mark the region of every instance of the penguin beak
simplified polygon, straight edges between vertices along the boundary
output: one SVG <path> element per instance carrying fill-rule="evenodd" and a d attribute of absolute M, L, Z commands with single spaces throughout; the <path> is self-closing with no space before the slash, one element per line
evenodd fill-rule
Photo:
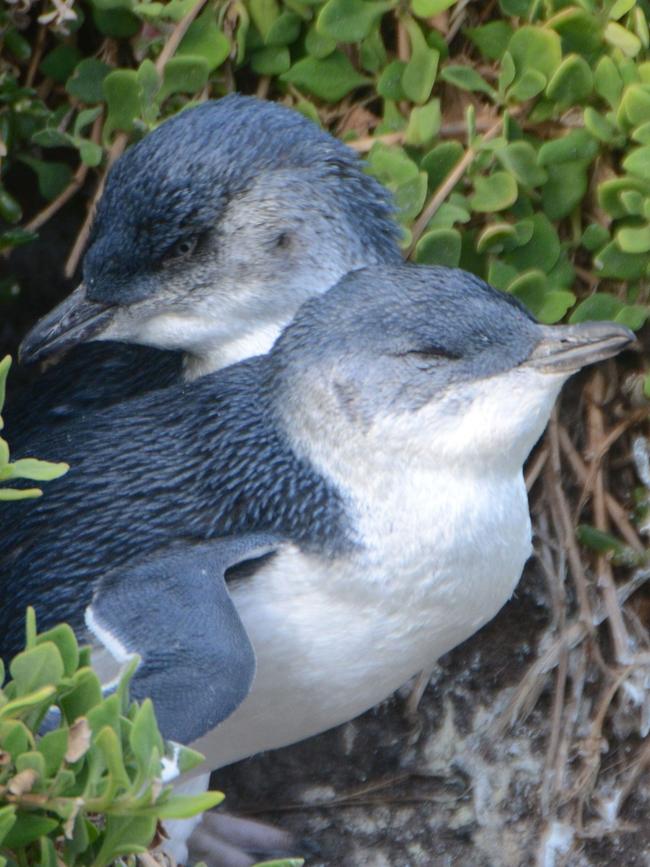
<path fill-rule="evenodd" d="M 572 373 L 585 366 L 614 356 L 634 342 L 636 338 L 633 332 L 624 326 L 610 322 L 587 322 L 574 325 L 562 326 L 540 326 L 543 333 L 542 338 L 524 364 L 547 373 Z"/>
<path fill-rule="evenodd" d="M 82 283 L 62 302 L 49 313 L 38 321 L 23 340 L 19 349 L 19 361 L 24 362 L 34 362 L 79 343 L 91 340 L 104 330 L 114 316 L 115 309 L 89 300 L 86 296 L 86 286 Z"/>

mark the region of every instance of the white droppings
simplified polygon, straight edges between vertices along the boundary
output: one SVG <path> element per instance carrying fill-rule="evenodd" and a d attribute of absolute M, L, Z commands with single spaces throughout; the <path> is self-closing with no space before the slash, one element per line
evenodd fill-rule
<path fill-rule="evenodd" d="M 555 867 L 558 856 L 567 854 L 570 850 L 574 836 L 574 830 L 570 825 L 557 821 L 553 821 L 543 839 L 538 862 L 538 867 Z"/>

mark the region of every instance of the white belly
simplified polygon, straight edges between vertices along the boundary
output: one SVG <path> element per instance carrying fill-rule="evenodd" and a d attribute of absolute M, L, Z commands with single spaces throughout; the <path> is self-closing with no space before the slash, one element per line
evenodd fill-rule
<path fill-rule="evenodd" d="M 391 523 L 381 531 L 381 515 L 366 516 L 374 529 L 370 547 L 336 562 L 303 554 L 289 545 L 253 578 L 244 579 L 233 587 L 233 598 L 256 651 L 258 668 L 252 690 L 237 712 L 193 746 L 205 754 L 210 767 L 222 766 L 260 751 L 284 746 L 349 720 L 384 699 L 416 673 L 472 634 L 495 615 L 512 593 L 530 551 L 530 523 L 523 479 L 508 481 L 506 491 L 470 489 L 454 509 L 443 495 L 438 509 L 429 503 L 425 512 L 416 503 L 404 503 L 399 522 L 389 504 Z M 362 532 L 365 518 L 358 519 Z"/>

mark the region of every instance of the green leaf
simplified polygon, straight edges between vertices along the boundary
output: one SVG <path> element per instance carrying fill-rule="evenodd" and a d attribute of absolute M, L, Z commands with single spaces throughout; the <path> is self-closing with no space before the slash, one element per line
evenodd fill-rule
<path fill-rule="evenodd" d="M 60 477 L 68 471 L 70 465 L 63 463 L 52 463 L 45 461 L 32 458 L 25 458 L 16 461 L 4 468 L 0 474 L 0 478 L 7 479 L 26 479 L 38 481 L 49 481 Z"/>
<path fill-rule="evenodd" d="M 509 223 L 495 223 L 487 226 L 478 237 L 476 244 L 476 248 L 479 253 L 484 253 L 489 252 L 499 254 L 505 249 L 512 249 L 518 245 L 517 233 L 514 225 Z"/>
<path fill-rule="evenodd" d="M 625 191 L 637 191 L 645 196 L 650 195 L 650 183 L 631 176 L 602 181 L 598 186 L 597 191 L 598 205 L 613 218 L 627 217 L 628 211 L 621 198 Z"/>
<path fill-rule="evenodd" d="M 546 86 L 547 80 L 545 76 L 537 70 L 531 69 L 527 69 L 518 78 L 508 91 L 508 96 L 518 101 L 523 102 L 533 98 L 542 92 Z"/>
<path fill-rule="evenodd" d="M 616 65 L 609 56 L 604 56 L 599 61 L 596 67 L 594 75 L 594 84 L 596 92 L 609 103 L 612 108 L 616 108 L 623 90 L 623 82 L 618 69 Z"/>
<path fill-rule="evenodd" d="M 476 177 L 474 181 L 474 193 L 470 200 L 470 205 L 474 211 L 492 213 L 509 207 L 515 202 L 518 193 L 516 180 L 505 171 L 496 171 L 487 177 L 481 176 Z"/>
<path fill-rule="evenodd" d="M 628 13 L 635 5 L 636 0 L 615 0 L 615 1 L 609 10 L 609 19 L 618 20 Z"/>
<path fill-rule="evenodd" d="M 206 62 L 209 73 L 218 68 L 227 58 L 230 52 L 230 43 L 227 37 L 217 26 L 215 8 L 209 3 L 205 11 L 193 22 L 177 48 L 175 56 L 201 57 Z"/>
<path fill-rule="evenodd" d="M 131 131 L 135 118 L 139 115 L 140 107 L 139 88 L 136 71 L 129 69 L 118 69 L 108 74 L 103 81 L 103 90 L 107 105 L 107 115 L 104 127 L 104 136 L 108 139 L 115 130 L 127 132 Z"/>
<path fill-rule="evenodd" d="M 154 817 L 138 815 L 134 816 L 123 816 L 107 815 L 106 820 L 106 825 L 103 836 L 102 844 L 91 867 L 104 867 L 122 855 L 142 853 L 146 850 L 154 835 L 156 827 L 156 821 Z"/>
<path fill-rule="evenodd" d="M 171 58 L 165 66 L 163 76 L 163 83 L 159 92 L 158 101 L 162 102 L 172 94 L 179 93 L 194 94 L 200 91 L 207 83 L 209 74 L 209 63 L 204 57 L 196 55 L 185 55 Z"/>
<path fill-rule="evenodd" d="M 406 63 L 402 61 L 396 60 L 388 64 L 381 73 L 377 82 L 377 90 L 380 96 L 388 100 L 400 101 L 406 97 L 401 83 L 403 74 L 406 67 Z"/>
<path fill-rule="evenodd" d="M 575 105 L 586 99 L 591 94 L 593 87 L 593 76 L 589 64 L 580 56 L 576 54 L 570 54 L 564 59 L 549 81 L 546 91 L 546 96 L 563 106 Z"/>
<path fill-rule="evenodd" d="M 379 27 L 375 27 L 371 32 L 361 43 L 359 55 L 362 67 L 367 71 L 374 73 L 378 72 L 386 66 L 387 62 L 387 54 L 386 50 Z"/>
<path fill-rule="evenodd" d="M 543 143 L 538 152 L 538 163 L 542 166 L 548 166 L 555 164 L 580 160 L 591 161 L 597 154 L 599 150 L 599 144 L 584 130 L 574 130 L 563 136 Z"/>
<path fill-rule="evenodd" d="M 274 0 L 251 0 L 248 4 L 251 18 L 260 34 L 265 42 L 272 26 L 275 20 L 279 17 L 280 11 L 278 3 Z"/>
<path fill-rule="evenodd" d="M 81 140 L 78 145 L 80 157 L 83 163 L 91 167 L 98 166 L 101 162 L 103 155 L 103 151 L 100 145 L 88 140 Z"/>
<path fill-rule="evenodd" d="M 387 11 L 395 5 L 394 0 L 367 2 L 360 0 L 328 0 L 322 8 L 318 16 L 316 26 L 320 34 L 337 42 L 358 42 L 368 35 L 376 22 Z"/>
<path fill-rule="evenodd" d="M 574 5 L 564 8 L 546 22 L 546 26 L 555 30 L 561 38 L 563 50 L 565 54 L 574 52 L 580 54 L 589 62 L 593 64 L 602 53 L 602 34 L 603 24 L 599 9 L 594 15 Z"/>
<path fill-rule="evenodd" d="M 619 539 L 609 534 L 588 525 L 581 524 L 576 529 L 576 535 L 579 543 L 599 553 L 604 554 L 616 552 L 620 554 L 624 547 Z"/>
<path fill-rule="evenodd" d="M 342 52 L 337 50 L 331 55 L 324 59 L 305 57 L 292 66 L 290 70 L 280 76 L 281 80 L 306 89 L 316 96 L 329 102 L 336 102 L 353 90 L 369 83 L 370 79 L 360 74 L 355 70 L 347 56 Z"/>
<path fill-rule="evenodd" d="M 157 727 L 155 713 L 150 699 L 146 699 L 138 709 L 134 718 L 129 737 L 129 742 L 138 763 L 138 766 L 142 772 L 146 773 L 150 767 L 153 751 L 157 749 L 159 757 L 163 755 L 163 743 Z"/>
<path fill-rule="evenodd" d="M 0 412 L 4 406 L 6 395 L 6 382 L 9 371 L 10 370 L 12 361 L 11 356 L 5 355 L 0 361 Z"/>
<path fill-rule="evenodd" d="M 211 809 L 221 803 L 225 797 L 223 793 L 215 791 L 209 791 L 198 795 L 179 795 L 173 796 L 165 803 L 154 808 L 156 815 L 161 819 L 186 819 Z"/>
<path fill-rule="evenodd" d="M 601 141 L 609 144 L 617 137 L 617 131 L 614 125 L 604 116 L 588 105 L 584 111 L 584 124 L 587 131 L 593 136 Z"/>
<path fill-rule="evenodd" d="M 447 82 L 463 90 L 485 93 L 493 99 L 497 96 L 496 92 L 473 67 L 460 65 L 448 65 L 443 68 L 441 72 L 441 78 Z"/>
<path fill-rule="evenodd" d="M 65 43 L 60 43 L 51 51 L 46 55 L 39 65 L 39 69 L 44 76 L 52 79 L 60 84 L 64 83 L 72 73 L 81 57 L 79 50 L 75 46 Z"/>
<path fill-rule="evenodd" d="M 53 162 L 41 160 L 26 155 L 22 155 L 18 158 L 33 170 L 37 176 L 39 191 L 46 200 L 50 201 L 56 198 L 69 184 L 72 174 L 70 167 L 66 163 Z"/>
<path fill-rule="evenodd" d="M 70 626 L 66 624 L 60 624 L 42 633 L 37 637 L 36 642 L 39 645 L 47 642 L 51 642 L 56 645 L 63 663 L 65 676 L 72 676 L 77 669 L 79 661 L 79 654 L 78 647 L 75 635 Z"/>
<path fill-rule="evenodd" d="M 268 46 L 252 53 L 251 58 L 251 67 L 257 74 L 262 75 L 277 76 L 287 71 L 290 67 L 291 62 L 289 49 L 283 46 Z"/>
<path fill-rule="evenodd" d="M 415 249 L 415 261 L 421 264 L 438 265 L 449 267 L 458 267 L 461 253 L 461 235 L 456 229 L 436 229 L 426 232 L 418 242 Z"/>
<path fill-rule="evenodd" d="M 537 211 L 530 219 L 533 225 L 533 233 L 529 241 L 506 255 L 505 259 L 508 264 L 515 267 L 519 273 L 532 269 L 539 269 L 547 273 L 554 267 L 560 257 L 561 247 L 557 231 L 544 214 Z"/>
<path fill-rule="evenodd" d="M 68 746 L 68 730 L 64 728 L 59 728 L 51 731 L 40 737 L 38 741 L 37 748 L 44 758 L 45 766 L 45 772 L 48 777 L 54 775 L 59 769 L 63 763 Z"/>
<path fill-rule="evenodd" d="M 411 0 L 411 6 L 413 13 L 419 17 L 427 18 L 435 16 L 449 8 L 457 1 L 455 0 Z"/>
<path fill-rule="evenodd" d="M 632 32 L 619 24 L 615 22 L 610 22 L 605 26 L 604 33 L 604 40 L 621 51 L 626 57 L 636 57 L 642 46 L 641 40 Z"/>
<path fill-rule="evenodd" d="M 112 69 L 107 64 L 95 58 L 85 58 L 75 67 L 73 76 L 66 82 L 66 91 L 72 96 L 87 104 L 100 102 L 104 99 L 103 81 Z"/>
<path fill-rule="evenodd" d="M 508 291 L 519 299 L 536 317 L 543 306 L 547 290 L 548 282 L 547 276 L 542 270 L 535 269 L 522 273 L 513 280 L 508 287 Z"/>
<path fill-rule="evenodd" d="M 0 218 L 1 218 L 10 223 L 16 223 L 20 221 L 22 217 L 22 210 L 19 204 L 4 188 L 0 187 Z"/>
<path fill-rule="evenodd" d="M 23 848 L 42 836 L 47 835 L 59 827 L 59 821 L 27 812 L 22 811 L 16 815 L 16 820 L 6 835 L 3 844 L 6 849 L 14 850 Z"/>
<path fill-rule="evenodd" d="M 3 719 L 0 723 L 0 743 L 3 751 L 9 753 L 14 763 L 19 756 L 33 746 L 33 737 L 31 732 L 21 720 L 11 719 Z"/>
<path fill-rule="evenodd" d="M 421 167 L 428 173 L 430 189 L 434 190 L 438 188 L 442 182 L 446 179 L 450 172 L 463 156 L 464 152 L 462 145 L 456 141 L 449 141 L 438 144 L 426 154 L 421 163 Z"/>
<path fill-rule="evenodd" d="M 594 293 L 577 305 L 570 318 L 570 323 L 578 323 L 586 321 L 612 321 L 622 306 L 621 302 L 618 299 L 611 295 L 603 293 Z"/>
<path fill-rule="evenodd" d="M 584 199 L 588 187 L 587 164 L 584 160 L 547 165 L 548 180 L 542 189 L 542 203 L 544 211 L 551 221 L 556 221 L 562 219 L 570 214 Z"/>
<path fill-rule="evenodd" d="M 615 240 L 621 250 L 627 253 L 641 253 L 650 251 L 650 225 L 647 224 L 642 226 L 636 227 L 631 226 L 620 228 L 615 235 Z"/>
<path fill-rule="evenodd" d="M 586 249 L 591 252 L 595 251 L 604 245 L 609 239 L 609 232 L 605 227 L 594 223 L 586 228 L 581 239 L 581 245 Z"/>
<path fill-rule="evenodd" d="M 16 807 L 12 805 L 0 807 L 0 845 L 1 847 L 7 834 L 16 821 Z"/>
<path fill-rule="evenodd" d="M 501 20 L 496 20 L 488 23 L 482 26 L 473 28 L 468 28 L 465 32 L 469 38 L 477 47 L 483 56 L 489 60 L 500 60 L 506 50 L 513 32 L 513 28 L 506 22 Z"/>
<path fill-rule="evenodd" d="M 137 73 L 137 78 L 141 111 L 141 115 L 147 123 L 153 124 L 158 114 L 158 107 L 156 98 L 161 86 L 161 78 L 153 62 L 148 59 L 144 59 L 138 68 Z"/>
<path fill-rule="evenodd" d="M 75 120 L 74 129 L 74 136 L 78 138 L 84 131 L 91 124 L 101 115 L 102 111 L 101 105 L 96 107 L 87 109 L 80 111 Z"/>
<path fill-rule="evenodd" d="M 289 10 L 284 10 L 274 22 L 269 31 L 266 38 L 266 44 L 278 46 L 282 45 L 286 46 L 295 42 L 299 37 L 302 24 L 301 18 L 297 15 Z"/>
<path fill-rule="evenodd" d="M 533 146 L 524 140 L 511 142 L 495 150 L 495 154 L 505 169 L 509 171 L 522 186 L 530 189 L 544 184 L 547 179 L 547 173 L 537 165 L 537 154 Z"/>
<path fill-rule="evenodd" d="M 98 30 L 106 36 L 121 39 L 127 39 L 135 35 L 141 29 L 141 24 L 138 18 L 125 8 L 100 9 L 95 2 L 92 12 L 94 22 Z"/>
<path fill-rule="evenodd" d="M 650 180 L 650 145 L 646 145 L 630 151 L 623 161 L 623 167 L 632 174 L 644 180 Z"/>
<path fill-rule="evenodd" d="M 554 324 L 562 320 L 565 316 L 568 310 L 575 304 L 576 298 L 575 294 L 567 290 L 555 289 L 547 290 L 542 306 L 537 315 L 538 319 L 544 324 Z"/>
<path fill-rule="evenodd" d="M 124 762 L 121 741 L 114 729 L 107 726 L 101 730 L 95 739 L 94 745 L 102 754 L 110 779 L 110 785 L 108 791 L 104 795 L 107 807 L 119 792 L 128 788 L 130 782 L 128 774 L 124 766 Z"/>
<path fill-rule="evenodd" d="M 648 318 L 650 311 L 646 306 L 626 305 L 616 314 L 615 321 L 636 331 L 643 327 Z"/>
<path fill-rule="evenodd" d="M 433 140 L 439 131 L 441 124 L 440 99 L 433 99 L 426 105 L 413 107 L 411 111 L 405 137 L 406 144 L 416 146 L 424 146 Z"/>
<path fill-rule="evenodd" d="M 602 277 L 609 277 L 622 280 L 635 280 L 644 275 L 648 258 L 646 254 L 635 254 L 623 252 L 615 242 L 611 242 L 598 254 L 594 261 L 595 266 Z"/>
<path fill-rule="evenodd" d="M 47 837 L 41 837 L 39 842 L 40 850 L 39 867 L 59 867 L 59 862 L 57 858 L 57 854 L 53 840 Z"/>
<path fill-rule="evenodd" d="M 412 19 L 407 19 L 405 23 L 411 44 L 411 57 L 403 71 L 401 84 L 407 98 L 421 105 L 429 99 L 436 77 L 440 55 L 437 50 L 428 46 L 417 23 Z"/>
<path fill-rule="evenodd" d="M 540 74 L 548 81 L 561 63 L 562 59 L 561 41 L 557 33 L 552 30 L 536 26 L 525 25 L 515 30 L 509 43 L 508 50 L 514 61 L 518 78 L 527 72 L 533 71 Z"/>
<path fill-rule="evenodd" d="M 66 721 L 71 724 L 80 717 L 85 715 L 94 707 L 102 701 L 101 685 L 97 676 L 93 671 L 87 668 L 80 668 L 73 677 L 73 685 L 71 690 L 61 697 L 60 704 Z"/>
<path fill-rule="evenodd" d="M 650 86 L 643 84 L 632 84 L 625 89 L 620 106 L 620 111 L 624 112 L 626 119 L 632 127 L 640 125 L 650 121 Z"/>
<path fill-rule="evenodd" d="M 48 127 L 36 132 L 32 137 L 32 141 L 36 144 L 43 147 L 70 147 L 75 145 L 72 137 L 66 133 L 63 133 L 54 128 Z"/>
<path fill-rule="evenodd" d="M 42 491 L 37 488 L 16 489 L 10 488 L 0 488 L 0 501 L 16 501 L 31 498 L 39 497 L 42 495 Z"/>
<path fill-rule="evenodd" d="M 308 31 L 305 40 L 305 49 L 309 55 L 318 59 L 322 59 L 330 55 L 336 48 L 337 44 L 336 40 L 322 35 L 314 25 Z"/>
<path fill-rule="evenodd" d="M 43 687 L 57 684 L 64 674 L 64 666 L 58 649 L 54 643 L 46 642 L 22 652 L 15 656 L 10 665 L 10 673 L 15 684 L 17 697 L 27 696 Z"/>
<path fill-rule="evenodd" d="M 426 172 L 419 172 L 416 176 L 398 186 L 393 188 L 395 204 L 398 211 L 399 219 L 403 222 L 408 222 L 414 219 L 420 212 L 424 204 L 426 197 L 428 185 Z"/>

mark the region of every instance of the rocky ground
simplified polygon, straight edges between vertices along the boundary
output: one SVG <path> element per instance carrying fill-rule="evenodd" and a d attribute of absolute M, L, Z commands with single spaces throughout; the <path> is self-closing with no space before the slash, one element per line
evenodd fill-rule
<path fill-rule="evenodd" d="M 618 817 L 593 838 L 580 838 L 560 805 L 552 804 L 544 815 L 542 804 L 547 749 L 550 733 L 552 677 L 528 719 L 504 730 L 498 724 L 512 692 L 534 660 L 549 620 L 545 581 L 532 563 L 514 598 L 491 624 L 441 661 L 423 697 L 415 727 L 405 716 L 403 696 L 396 696 L 359 719 L 303 743 L 242 762 L 219 773 L 216 783 L 227 792 L 228 809 L 280 824 L 307 841 L 302 848 L 308 867 L 501 867 L 520 867 L 524 865 L 584 867 L 648 867 L 650 863 L 650 777 L 642 775 Z M 609 746 L 608 762 L 620 763 L 639 746 L 637 738 Z M 588 804 L 587 816 L 598 817 L 598 809 Z"/>

